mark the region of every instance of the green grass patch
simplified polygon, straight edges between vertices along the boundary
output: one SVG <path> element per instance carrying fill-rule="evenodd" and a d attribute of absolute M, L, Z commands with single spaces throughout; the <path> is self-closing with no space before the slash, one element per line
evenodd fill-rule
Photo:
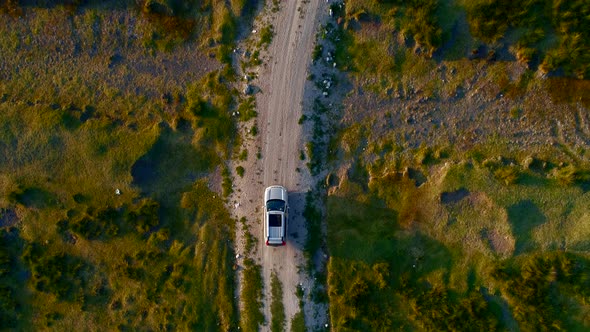
<path fill-rule="evenodd" d="M 256 109 L 256 101 L 255 97 L 251 96 L 250 96 L 240 103 L 237 110 L 239 112 L 239 116 L 241 121 L 247 121 L 251 119 L 256 118 L 257 114 Z"/>
<path fill-rule="evenodd" d="M 243 303 L 243 309 L 241 316 L 240 326 L 243 331 L 251 332 L 258 331 L 260 325 L 264 323 L 264 315 L 262 311 L 262 304 L 261 300 L 263 295 L 262 289 L 263 285 L 261 273 L 261 267 L 255 263 L 252 259 L 246 258 L 244 262 L 245 268 L 243 272 L 243 283 L 241 296 L 241 300 Z"/>
<path fill-rule="evenodd" d="M 237 166 L 236 169 L 236 174 L 237 172 L 238 176 L 243 177 L 245 172 L 245 171 L 244 167 L 240 166 Z"/>
<path fill-rule="evenodd" d="M 252 254 L 253 251 L 257 242 L 257 238 L 253 236 L 247 223 L 247 221 L 245 217 L 240 218 L 240 222 L 242 225 L 242 230 L 244 234 L 246 241 L 245 248 L 246 254 Z"/>
<path fill-rule="evenodd" d="M 233 180 L 230 171 L 225 167 L 222 172 L 222 193 L 224 197 L 228 197 L 233 191 Z"/>
<path fill-rule="evenodd" d="M 305 332 L 306 330 L 305 320 L 304 307 L 303 297 L 304 295 L 304 291 L 301 286 L 298 285 L 296 288 L 296 295 L 299 300 L 299 311 L 293 317 L 290 323 L 290 330 L 296 332 Z"/>
<path fill-rule="evenodd" d="M 305 322 L 304 315 L 302 311 L 299 311 L 298 313 L 294 315 L 291 321 L 291 331 L 296 332 L 303 332 L 307 331 L 306 328 Z"/>
<path fill-rule="evenodd" d="M 25 280 L 18 275 L 26 272 L 20 257 L 22 256 L 24 242 L 20 236 L 19 231 L 15 228 L 8 229 L 4 228 L 0 230 L 0 328 L 5 329 L 26 329 L 30 327 L 29 325 L 31 312 L 29 301 L 26 291 Z"/>
<path fill-rule="evenodd" d="M 209 175 L 229 156 L 235 137 L 235 120 L 229 115 L 236 107 L 236 93 L 229 85 L 230 71 L 215 71 L 208 74 L 198 69 L 188 75 L 182 69 L 187 63 L 174 60 L 184 55 L 186 43 L 200 55 L 208 47 L 199 44 L 198 28 L 207 29 L 218 22 L 205 17 L 218 15 L 212 4 L 188 8 L 177 21 L 165 13 L 134 11 L 135 3 L 122 4 L 82 5 L 73 12 L 61 5 L 44 7 L 26 5 L 18 24 L 1 13 L 0 31 L 15 31 L 0 39 L 2 54 L 11 59 L 3 74 L 12 77 L 0 83 L 0 155 L 0 224 L 16 227 L 0 243 L 0 267 L 10 264 L 12 270 L 0 272 L 3 329 L 26 330 L 189 330 L 208 331 L 238 329 L 238 314 L 234 299 L 234 225 L 219 194 L 208 190 Z M 159 71 L 163 63 L 173 63 L 175 75 L 164 81 L 150 74 Z M 27 53 L 27 66 L 22 66 L 23 52 Z M 187 28 L 190 33 L 169 30 Z M 10 68 L 27 67 L 18 73 Z M 173 3 L 158 1 L 164 7 Z M 141 74 L 135 65 L 141 63 Z"/>
<path fill-rule="evenodd" d="M 519 3 L 504 1 L 489 2 L 485 1 L 475 1 L 465 2 L 465 6 L 468 16 L 471 32 L 474 36 L 488 43 L 492 43 L 509 34 L 521 31 L 517 38 L 516 45 L 518 49 L 517 56 L 523 62 L 530 63 L 538 54 L 541 70 L 548 72 L 561 69 L 568 75 L 586 79 L 590 74 L 590 64 L 586 55 L 590 46 L 588 42 L 588 29 L 583 28 L 588 24 L 589 20 L 585 13 L 590 12 L 590 7 L 586 1 L 567 1 L 539 0 Z"/>
<path fill-rule="evenodd" d="M 442 168 L 435 167 L 437 174 L 426 174 L 427 180 L 419 188 L 413 172 L 397 172 L 377 162 L 369 166 L 372 177 L 341 182 L 337 191 L 327 198 L 327 243 L 331 256 L 328 266 L 328 289 L 332 327 L 337 330 L 387 330 L 391 328 L 441 330 L 463 330 L 471 328 L 489 330 L 521 328 L 534 329 L 545 324 L 574 330 L 586 324 L 581 316 L 567 317 L 558 314 L 564 305 L 574 311 L 585 311 L 585 295 L 572 295 L 568 276 L 575 272 L 561 272 L 557 266 L 572 264 L 582 266 L 586 263 L 573 263 L 569 252 L 576 251 L 585 260 L 589 249 L 581 234 L 588 234 L 582 206 L 590 199 L 584 188 L 584 177 L 580 175 L 577 182 L 559 182 L 554 173 L 569 166 L 540 168 L 538 160 L 519 162 L 509 158 L 487 158 L 482 154 L 477 162 L 446 163 Z M 547 271 L 553 271 L 551 275 L 564 282 L 564 286 L 529 286 L 545 280 Z M 531 270 L 549 266 L 532 279 Z M 523 257 L 541 257 L 533 266 Z M 569 260 L 554 258 L 559 248 Z M 509 275 L 499 277 L 496 270 L 505 271 L 509 265 Z M 430 165 L 443 165 L 441 160 L 433 159 Z M 563 170 L 563 174 L 572 174 L 572 170 Z M 512 178 L 517 171 L 517 181 Z"/>
<path fill-rule="evenodd" d="M 548 327 L 554 329 L 575 330 L 584 329 L 588 326 L 587 322 L 581 321 L 574 315 L 563 315 L 562 311 L 575 312 L 584 311 L 582 301 L 586 301 L 590 296 L 588 289 L 588 265 L 590 261 L 587 256 L 564 252 L 551 252 L 543 254 L 528 255 L 519 259 L 514 259 L 500 264 L 492 273 L 493 277 L 502 284 L 502 291 L 507 295 L 512 307 L 515 318 L 522 330 L 542 330 Z"/>
<path fill-rule="evenodd" d="M 275 34 L 273 25 L 269 25 L 263 27 L 260 32 L 260 39 L 258 45 L 258 47 L 268 48 Z"/>
<path fill-rule="evenodd" d="M 271 323 L 270 327 L 271 331 L 276 332 L 284 330 L 285 322 L 285 311 L 283 303 L 283 295 L 282 286 L 280 281 L 274 271 L 271 275 L 271 303 L 270 307 L 271 317 Z"/>

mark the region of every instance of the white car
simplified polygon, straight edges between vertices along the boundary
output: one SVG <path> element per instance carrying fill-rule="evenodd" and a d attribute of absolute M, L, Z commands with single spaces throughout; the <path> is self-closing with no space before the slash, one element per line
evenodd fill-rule
<path fill-rule="evenodd" d="M 286 238 L 288 214 L 289 207 L 288 204 L 288 193 L 285 187 L 278 185 L 274 185 L 266 188 L 264 195 L 264 234 L 266 246 L 281 246 L 286 244 Z"/>

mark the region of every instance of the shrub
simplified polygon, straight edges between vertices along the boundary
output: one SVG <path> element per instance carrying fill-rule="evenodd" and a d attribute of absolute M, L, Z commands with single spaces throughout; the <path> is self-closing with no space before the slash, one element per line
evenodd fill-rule
<path fill-rule="evenodd" d="M 94 239 L 101 239 L 117 236 L 120 228 L 119 225 L 121 215 L 120 211 L 113 208 L 105 208 L 107 209 L 100 210 L 93 215 L 87 215 L 83 216 L 79 219 L 75 220 L 69 224 L 70 229 L 80 235 L 87 239 L 93 240 Z M 60 223 L 59 227 L 64 227 Z"/>
<path fill-rule="evenodd" d="M 21 294 L 24 290 L 24 285 L 22 281 L 22 272 L 19 266 L 18 257 L 21 253 L 23 244 L 17 229 L 13 228 L 9 230 L 4 228 L 0 230 L 0 329 L 7 330 L 19 330 L 19 317 L 22 321 L 23 309 L 25 303 L 22 303 L 22 298 Z"/>
<path fill-rule="evenodd" d="M 250 134 L 253 136 L 256 136 L 258 133 L 258 129 L 257 125 L 253 125 L 250 130 Z"/>
<path fill-rule="evenodd" d="M 240 166 L 237 166 L 236 169 L 237 174 L 241 177 L 245 176 L 244 175 L 245 170 L 244 167 Z"/>
<path fill-rule="evenodd" d="M 248 151 L 249 150 L 245 149 L 239 154 L 238 159 L 238 160 L 242 161 L 246 161 L 248 157 Z"/>
<path fill-rule="evenodd" d="M 274 36 L 274 27 L 273 25 L 269 25 L 262 28 L 260 32 L 260 40 L 258 44 L 259 47 L 263 46 L 261 47 L 267 48 L 270 43 L 271 43 Z"/>
<path fill-rule="evenodd" d="M 513 119 L 518 119 L 520 116 L 522 112 L 522 109 L 518 107 L 514 106 L 516 107 L 511 108 L 510 111 L 510 117 Z"/>
<path fill-rule="evenodd" d="M 239 116 L 240 120 L 245 121 L 247 121 L 256 117 L 257 116 L 256 107 L 256 101 L 255 97 L 251 96 L 247 98 L 238 106 L 237 112 L 238 111 L 239 112 Z"/>
<path fill-rule="evenodd" d="M 87 263 L 79 257 L 63 253 L 64 252 L 51 255 L 46 253 L 44 248 L 37 243 L 33 242 L 26 247 L 23 255 L 23 259 L 29 266 L 31 270 L 31 280 L 38 291 L 55 294 L 60 300 L 75 301 L 84 295 L 84 291 L 92 272 L 92 266 Z"/>
<path fill-rule="evenodd" d="M 571 317 L 561 314 L 573 308 L 578 300 L 565 300 L 566 294 L 577 294 L 578 299 L 587 299 L 590 295 L 589 288 L 588 259 L 571 253 L 561 252 L 548 252 L 529 256 L 519 261 L 513 260 L 502 263 L 493 270 L 492 277 L 504 284 L 504 291 L 511 299 L 512 311 L 522 330 L 546 330 L 548 326 L 556 330 L 567 329 L 567 322 Z"/>
<path fill-rule="evenodd" d="M 222 178 L 223 176 L 222 185 L 223 195 L 224 197 L 228 197 L 232 192 L 233 194 L 233 184 L 230 172 L 227 168 L 224 168 L 222 172 Z"/>
<path fill-rule="evenodd" d="M 552 171 L 551 176 L 557 180 L 557 182 L 563 185 L 570 185 L 581 182 L 588 181 L 590 177 L 589 172 L 581 169 L 573 165 L 569 165 L 557 168 Z"/>
<path fill-rule="evenodd" d="M 517 183 L 518 180 L 520 175 L 518 170 L 516 167 L 512 166 L 503 166 L 494 171 L 494 176 L 499 180 L 503 182 L 504 184 L 509 185 Z"/>
<path fill-rule="evenodd" d="M 132 225 L 139 233 L 143 233 L 147 232 L 151 229 L 159 225 L 159 210 L 160 206 L 158 202 L 150 199 L 145 199 L 140 202 L 138 207 L 131 211 L 127 215 L 127 222 Z"/>
<path fill-rule="evenodd" d="M 313 61 L 317 61 L 321 59 L 323 54 L 323 45 L 319 43 L 316 43 L 312 52 L 312 59 Z"/>

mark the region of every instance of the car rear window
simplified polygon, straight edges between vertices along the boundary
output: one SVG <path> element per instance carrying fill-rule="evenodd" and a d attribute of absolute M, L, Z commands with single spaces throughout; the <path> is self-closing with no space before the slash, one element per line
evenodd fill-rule
<path fill-rule="evenodd" d="M 272 227 L 281 227 L 282 219 L 280 214 L 269 214 L 269 226 Z"/>

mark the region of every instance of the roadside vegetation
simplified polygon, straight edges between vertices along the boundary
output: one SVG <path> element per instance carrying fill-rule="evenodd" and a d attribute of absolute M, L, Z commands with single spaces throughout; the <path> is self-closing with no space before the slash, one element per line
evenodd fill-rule
<path fill-rule="evenodd" d="M 242 308 L 240 318 L 240 328 L 245 331 L 258 331 L 259 327 L 265 322 L 262 299 L 264 295 L 263 290 L 262 270 L 261 266 L 254 261 L 251 257 L 257 249 L 256 245 L 257 239 L 250 231 L 250 227 L 245 216 L 239 220 L 242 227 L 242 234 L 244 234 L 245 243 L 244 247 L 245 251 L 244 264 L 244 268 L 241 274 L 241 288 L 240 299 Z"/>
<path fill-rule="evenodd" d="M 242 273 L 242 281 L 241 300 L 244 305 L 241 315 L 240 324 L 241 330 L 248 332 L 253 332 L 258 331 L 260 326 L 265 322 L 264 314 L 262 310 L 263 283 L 261 266 L 257 264 L 250 258 L 246 258 L 244 261 L 244 269 Z"/>
<path fill-rule="evenodd" d="M 587 215 L 590 162 L 587 153 L 588 81 L 573 78 L 587 78 L 588 59 L 584 50 L 588 6 L 583 1 L 527 1 L 517 4 L 499 1 L 357 1 L 331 4 L 333 17 L 320 32 L 320 37 L 330 42 L 314 48 L 314 61 L 333 63 L 351 79 L 334 130 L 325 150 L 331 151 L 317 169 L 328 169 L 325 183 L 328 262 L 327 279 L 331 328 L 336 331 L 399 330 L 587 330 L 590 326 L 587 321 L 589 293 L 582 290 L 589 281 L 587 266 L 589 257 Z M 318 84 L 320 91 L 327 86 L 321 79 Z"/>
<path fill-rule="evenodd" d="M 271 275 L 271 302 L 270 306 L 271 316 L 271 322 L 270 327 L 271 331 L 275 332 L 284 331 L 286 318 L 285 317 L 285 311 L 283 303 L 283 294 L 282 285 L 278 277 L 274 271 Z"/>
<path fill-rule="evenodd" d="M 239 104 L 238 93 L 230 86 L 235 77 L 228 64 L 240 20 L 251 20 L 253 2 L 135 1 L 106 2 L 39 1 L 25 4 L 7 0 L 0 5 L 0 51 L 3 60 L 0 69 L 0 197 L 0 287 L 2 291 L 1 328 L 19 330 L 138 330 L 236 330 L 239 325 L 235 295 L 234 224 L 219 192 L 231 189 L 231 178 L 221 174 L 239 138 L 233 113 Z"/>
<path fill-rule="evenodd" d="M 299 300 L 299 307 L 300 311 L 295 314 L 292 319 L 290 323 L 290 330 L 294 332 L 305 332 L 306 330 L 304 307 L 303 296 L 304 298 L 304 291 L 301 286 L 297 285 L 296 294 Z"/>

